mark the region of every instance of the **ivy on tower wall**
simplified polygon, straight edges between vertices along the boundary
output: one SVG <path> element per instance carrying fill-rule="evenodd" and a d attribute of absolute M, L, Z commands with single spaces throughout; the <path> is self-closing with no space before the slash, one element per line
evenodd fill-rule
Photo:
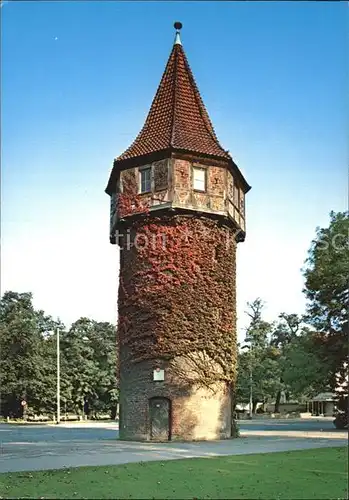
<path fill-rule="evenodd" d="M 120 347 L 126 346 L 130 358 L 124 362 L 136 362 L 157 358 L 170 360 L 182 356 L 194 355 L 207 360 L 217 368 L 216 373 L 209 373 L 208 364 L 203 367 L 202 376 L 213 379 L 230 382 L 235 380 L 236 360 L 236 323 L 235 270 L 236 246 L 233 231 L 208 217 L 174 216 L 162 216 L 133 221 L 125 235 L 120 255 L 119 314 L 118 330 Z"/>
<path fill-rule="evenodd" d="M 132 214 L 143 213 L 149 210 L 150 202 L 148 198 L 138 194 L 138 189 L 136 173 L 136 169 L 131 169 L 122 172 L 122 189 L 118 195 L 118 204 L 117 208 L 118 212 L 118 217 L 121 218 Z"/>

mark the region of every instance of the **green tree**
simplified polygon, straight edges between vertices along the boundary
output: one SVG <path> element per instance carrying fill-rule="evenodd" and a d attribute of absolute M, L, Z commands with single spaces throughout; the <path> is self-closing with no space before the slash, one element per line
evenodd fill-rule
<path fill-rule="evenodd" d="M 271 345 L 274 345 L 275 347 L 282 348 L 291 342 L 297 335 L 301 326 L 302 319 L 299 315 L 293 314 L 281 313 L 279 316 L 279 320 L 275 327 L 274 331 L 272 333 L 271 341 Z"/>
<path fill-rule="evenodd" d="M 109 323 L 96 321 L 85 318 L 79 318 L 61 338 L 61 343 L 63 356 L 62 363 L 62 372 L 65 382 L 67 397 L 77 415 L 95 415 L 100 412 L 110 412 L 114 417 L 118 396 L 118 390 L 116 372 L 117 368 L 116 339 L 115 327 Z"/>
<path fill-rule="evenodd" d="M 285 387 L 299 400 L 306 400 L 320 392 L 329 389 L 327 385 L 328 370 L 314 349 L 313 332 L 304 327 L 301 334 L 292 338 L 288 344 L 283 348 L 282 365 L 282 380 Z"/>
<path fill-rule="evenodd" d="M 263 320 L 262 315 L 265 304 L 261 298 L 257 298 L 252 302 L 247 302 L 248 309 L 246 313 L 250 319 L 249 327 L 248 325 L 246 332 L 245 342 L 250 343 L 253 349 L 262 349 L 266 348 L 269 342 L 269 338 L 272 328 L 272 324 Z"/>
<path fill-rule="evenodd" d="M 338 388 L 338 383 L 346 384 L 345 393 L 347 395 L 348 381 L 346 364 L 348 355 L 348 336 L 349 330 L 348 325 L 349 291 L 348 283 L 349 269 L 349 257 L 348 246 L 349 224 L 348 212 L 341 212 L 337 213 L 331 212 L 329 228 L 317 228 L 316 237 L 312 242 L 308 254 L 304 271 L 305 283 L 304 292 L 308 300 L 307 315 L 309 323 L 313 326 L 317 333 L 314 337 L 314 348 L 320 359 L 327 368 L 327 381 L 333 392 Z"/>
<path fill-rule="evenodd" d="M 97 413 L 98 411 L 106 413 L 110 412 L 112 418 L 115 418 L 119 392 L 117 376 L 118 368 L 118 362 L 116 336 L 116 330 L 115 326 L 107 322 L 94 322 L 94 327 L 90 339 L 91 345 L 94 351 L 94 356 L 98 369 L 98 377 L 95 382 L 96 386 L 95 392 L 97 397 L 91 405 L 91 410 Z"/>
<path fill-rule="evenodd" d="M 118 399 L 117 368 L 117 351 L 115 327 L 109 323 L 80 318 L 67 332 L 63 324 L 33 307 L 31 293 L 18 293 L 9 291 L 4 294 L 0 302 L 0 339 L 1 359 L 0 382 L 0 413 L 5 416 L 24 417 L 29 413 L 55 413 L 57 409 L 56 389 L 57 363 L 57 328 L 60 328 L 61 380 L 61 402 L 64 409 L 82 414 L 94 415 L 108 412 L 115 418 Z M 22 401 L 26 401 L 28 406 L 22 406 Z"/>
<path fill-rule="evenodd" d="M 252 409 L 254 413 L 258 402 L 266 403 L 269 399 L 274 397 L 280 387 L 280 366 L 278 360 L 279 354 L 278 349 L 270 344 L 270 338 L 273 326 L 272 323 L 266 322 L 263 318 L 264 303 L 259 297 L 252 302 L 247 304 L 249 309 L 246 312 L 250 319 L 245 338 L 246 345 L 239 351 L 238 366 L 237 393 L 237 400 L 245 403 L 249 401 L 249 396 L 252 382 L 253 407 Z"/>
<path fill-rule="evenodd" d="M 290 394 L 284 381 L 283 372 L 286 366 L 285 357 L 286 359 L 285 352 L 287 347 L 296 337 L 299 332 L 301 326 L 302 320 L 297 314 L 292 314 L 282 313 L 279 315 L 279 319 L 272 333 L 270 345 L 276 349 L 275 354 L 278 360 L 278 369 L 280 373 L 279 388 L 276 394 L 274 411 L 278 414 L 280 405 L 282 390 L 285 390 L 286 394 Z"/>
<path fill-rule="evenodd" d="M 50 316 L 46 316 L 42 311 L 35 311 L 33 306 L 31 293 L 19 293 L 8 291 L 2 297 L 0 303 L 0 337 L 1 359 L 0 384 L 1 390 L 1 413 L 5 416 L 22 417 L 28 411 L 39 412 L 48 405 L 52 408 L 52 404 L 55 400 L 52 396 L 51 392 L 54 382 L 52 375 L 52 368 L 46 341 L 50 330 L 54 328 L 55 323 Z M 26 408 L 21 405 L 22 401 L 28 402 Z"/>

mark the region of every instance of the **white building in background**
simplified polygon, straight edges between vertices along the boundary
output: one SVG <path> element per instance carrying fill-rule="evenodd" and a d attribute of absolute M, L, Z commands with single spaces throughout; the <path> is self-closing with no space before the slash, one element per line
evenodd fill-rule
<path fill-rule="evenodd" d="M 338 401 L 338 397 L 343 396 L 348 396 L 348 371 L 343 381 L 341 374 L 337 374 L 336 379 L 338 384 L 334 393 L 330 392 L 324 392 L 319 394 L 313 398 L 309 402 L 309 411 L 313 414 L 321 416 L 333 416 L 335 412 L 337 407 L 336 402 Z M 344 369 L 347 370 L 348 366 L 347 361 L 344 365 Z"/>

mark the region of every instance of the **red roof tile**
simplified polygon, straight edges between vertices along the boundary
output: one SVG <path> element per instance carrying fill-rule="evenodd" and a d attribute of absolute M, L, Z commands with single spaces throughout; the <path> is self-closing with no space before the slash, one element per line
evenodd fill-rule
<path fill-rule="evenodd" d="M 143 128 L 131 146 L 114 161 L 118 162 L 172 148 L 218 157 L 222 159 L 231 160 L 231 156 L 221 147 L 216 136 L 211 122 L 202 100 L 186 57 L 181 44 L 175 43 L 167 64 L 158 89 Z"/>

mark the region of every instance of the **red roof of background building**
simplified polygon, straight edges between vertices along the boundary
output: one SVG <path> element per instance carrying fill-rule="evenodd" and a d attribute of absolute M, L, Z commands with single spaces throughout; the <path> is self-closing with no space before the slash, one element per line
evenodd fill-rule
<path fill-rule="evenodd" d="M 221 147 L 216 136 L 211 122 L 202 100 L 183 49 L 181 43 L 175 43 L 143 128 L 131 146 L 115 160 L 120 161 L 145 155 L 170 148 L 211 155 L 227 160 L 231 159 L 230 155 Z"/>

